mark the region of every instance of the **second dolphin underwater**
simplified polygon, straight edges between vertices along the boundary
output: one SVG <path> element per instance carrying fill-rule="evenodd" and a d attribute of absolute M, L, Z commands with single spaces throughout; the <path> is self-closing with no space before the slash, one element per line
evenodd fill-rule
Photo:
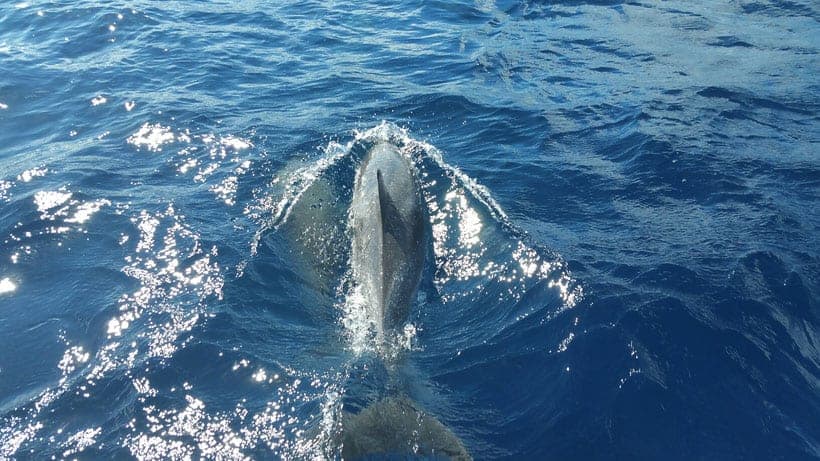
<path fill-rule="evenodd" d="M 375 338 L 377 349 L 382 347 L 387 336 L 405 325 L 420 282 L 429 237 L 421 195 L 411 164 L 394 145 L 382 142 L 371 148 L 363 160 L 356 176 L 350 212 L 352 237 L 351 263 L 354 280 L 359 286 L 365 299 L 367 313 L 376 330 Z M 434 417 L 426 413 L 406 396 L 391 396 L 374 403 L 355 415 L 346 415 L 343 422 L 342 455 L 343 459 L 354 459 L 379 455 L 406 457 L 412 455 L 444 459 L 467 460 L 472 458 L 456 435 Z"/>

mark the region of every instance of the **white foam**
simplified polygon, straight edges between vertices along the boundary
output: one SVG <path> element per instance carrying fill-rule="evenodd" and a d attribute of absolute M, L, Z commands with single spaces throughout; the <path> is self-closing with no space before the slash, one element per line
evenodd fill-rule
<path fill-rule="evenodd" d="M 17 287 L 15 283 L 10 279 L 10 278 L 6 277 L 0 280 L 0 294 L 5 294 L 10 293 L 15 291 Z"/>

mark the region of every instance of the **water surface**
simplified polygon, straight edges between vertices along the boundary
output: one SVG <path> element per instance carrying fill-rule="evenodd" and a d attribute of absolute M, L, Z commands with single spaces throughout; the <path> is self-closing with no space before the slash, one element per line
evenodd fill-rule
<path fill-rule="evenodd" d="M 21 2 L 0 7 L 0 459 L 276 459 L 337 458 L 341 416 L 393 391 L 410 396 L 459 436 L 476 459 L 812 459 L 820 458 L 820 218 L 819 7 L 808 1 L 665 2 L 497 1 L 408 2 Z M 368 146 L 385 139 L 399 145 L 418 171 L 433 234 L 420 293 L 407 327 L 394 338 L 395 372 L 372 347 L 369 327 L 350 277 L 346 206 L 357 166 Z"/>

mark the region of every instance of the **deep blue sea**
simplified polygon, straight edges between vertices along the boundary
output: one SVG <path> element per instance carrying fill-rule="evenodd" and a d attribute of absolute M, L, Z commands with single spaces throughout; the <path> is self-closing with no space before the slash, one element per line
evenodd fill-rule
<path fill-rule="evenodd" d="M 495 0 L 455 1 L 8 1 L 0 5 L 0 460 L 340 459 L 345 419 L 384 397 L 402 395 L 453 431 L 476 460 L 820 460 L 820 5 L 812 0 L 655 1 Z M 356 171 L 370 146 L 387 140 L 412 162 L 423 195 L 431 238 L 418 295 L 404 330 L 395 332 L 389 357 L 373 346 L 371 322 L 351 276 L 349 208 Z"/>

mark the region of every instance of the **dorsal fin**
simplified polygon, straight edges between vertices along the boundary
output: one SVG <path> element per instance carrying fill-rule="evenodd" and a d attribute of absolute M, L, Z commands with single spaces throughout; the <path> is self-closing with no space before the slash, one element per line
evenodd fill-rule
<path fill-rule="evenodd" d="M 392 198 L 391 198 L 383 181 L 383 177 L 381 170 L 377 170 L 378 196 L 381 222 L 382 234 L 389 234 L 399 241 L 403 237 L 400 232 L 402 228 L 402 218 Z"/>
<path fill-rule="evenodd" d="M 377 183 L 381 232 L 379 240 L 381 244 L 382 294 L 384 314 L 383 320 L 385 325 L 393 327 L 398 323 L 395 306 L 388 305 L 394 301 L 388 297 L 394 285 L 399 282 L 395 277 L 399 266 L 406 257 L 402 252 L 407 240 L 407 233 L 401 215 L 387 189 L 381 170 L 377 170 Z"/>
<path fill-rule="evenodd" d="M 382 233 L 384 233 L 385 209 L 384 202 L 390 199 L 388 195 L 383 182 L 383 177 L 380 169 L 377 169 L 376 173 L 377 177 L 377 185 L 380 214 L 381 225 L 382 229 Z"/>
<path fill-rule="evenodd" d="M 386 254 L 385 249 L 385 238 L 388 231 L 388 223 L 391 218 L 389 215 L 389 206 L 386 205 L 391 201 L 383 181 L 382 171 L 378 168 L 376 172 L 377 180 L 377 198 L 379 206 L 379 215 L 378 219 L 379 223 L 380 235 L 376 238 L 380 246 L 379 250 L 381 254 L 381 279 L 380 283 L 381 287 L 381 291 L 380 296 L 382 304 L 382 322 L 385 321 L 384 315 L 390 310 L 383 304 L 389 301 L 386 298 L 389 288 L 389 272 L 388 267 L 390 259 Z"/>

